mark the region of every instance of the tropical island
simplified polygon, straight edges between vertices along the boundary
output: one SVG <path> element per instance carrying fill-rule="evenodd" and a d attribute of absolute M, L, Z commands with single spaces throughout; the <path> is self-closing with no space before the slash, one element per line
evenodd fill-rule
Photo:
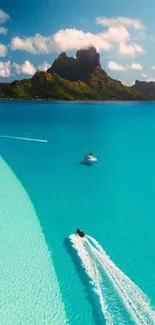
<path fill-rule="evenodd" d="M 32 78 L 15 81 L 8 83 L 0 83 L 0 99 L 34 99 L 57 100 L 66 100 L 71 101 L 75 100 L 84 101 L 84 100 L 88 101 L 123 100 L 155 100 L 155 82 L 146 82 L 136 81 L 134 85 L 130 87 L 124 85 L 119 81 L 112 78 L 102 69 L 100 62 L 100 56 L 96 49 L 92 46 L 86 49 L 81 49 L 77 51 L 76 58 L 68 57 L 66 53 L 62 52 L 46 72 L 40 71 L 36 72 Z"/>

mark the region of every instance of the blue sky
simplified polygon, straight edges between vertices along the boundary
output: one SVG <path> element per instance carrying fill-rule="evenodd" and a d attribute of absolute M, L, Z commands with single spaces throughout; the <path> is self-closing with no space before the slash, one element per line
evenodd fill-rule
<path fill-rule="evenodd" d="M 122 81 L 127 84 L 133 83 L 135 79 L 146 80 L 155 80 L 155 25 L 154 21 L 155 5 L 155 0 L 144 1 L 136 0 L 125 1 L 119 0 L 116 1 L 112 0 L 108 2 L 104 0 L 78 0 L 74 3 L 70 0 L 61 1 L 43 0 L 38 1 L 34 0 L 6 0 L 1 0 L 0 7 L 0 81 L 7 81 L 29 77 L 37 70 L 45 70 L 62 51 L 66 51 L 68 55 L 75 55 L 78 48 L 90 45 L 95 45 L 100 54 L 102 67 L 107 71 L 109 75 Z"/>

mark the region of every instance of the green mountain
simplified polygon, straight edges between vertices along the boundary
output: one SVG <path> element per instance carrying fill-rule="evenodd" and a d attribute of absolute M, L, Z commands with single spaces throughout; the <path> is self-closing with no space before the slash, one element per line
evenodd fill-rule
<path fill-rule="evenodd" d="M 134 87 L 128 87 L 124 85 L 119 81 L 115 80 L 108 76 L 106 72 L 101 68 L 99 55 L 94 47 L 89 47 L 91 48 L 78 50 L 75 58 L 69 57 L 64 53 L 60 54 L 58 58 L 54 62 L 47 72 L 36 72 L 34 76 L 30 79 L 26 79 L 9 83 L 0 83 L 0 98 L 4 99 L 8 98 L 19 99 L 40 99 L 63 100 L 148 100 L 153 98 L 148 94 Z"/>
<path fill-rule="evenodd" d="M 137 90 L 135 91 L 141 92 L 147 96 L 149 95 L 150 99 L 153 99 L 154 101 L 155 97 L 155 82 L 152 81 L 148 82 L 144 81 L 140 81 L 136 80 L 134 86 L 133 84 L 132 89 Z"/>

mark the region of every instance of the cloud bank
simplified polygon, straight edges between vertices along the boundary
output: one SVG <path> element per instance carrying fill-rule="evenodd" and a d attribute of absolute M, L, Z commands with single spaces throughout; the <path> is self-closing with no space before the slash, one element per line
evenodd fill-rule
<path fill-rule="evenodd" d="M 128 27 L 130 27 L 134 29 L 139 30 L 145 29 L 145 27 L 140 19 L 134 19 L 127 17 L 119 17 L 113 18 L 101 17 L 97 17 L 96 19 L 96 23 L 100 25 L 108 27 L 111 26 L 118 26 L 122 25 Z"/>
<path fill-rule="evenodd" d="M 47 70 L 50 66 L 50 64 L 49 63 L 45 61 L 45 62 L 42 63 L 38 65 L 37 70 L 40 71 L 47 71 Z"/>
<path fill-rule="evenodd" d="M 108 67 L 110 70 L 121 71 L 126 71 L 126 70 L 125 66 L 113 61 L 109 61 L 108 66 Z"/>
<path fill-rule="evenodd" d="M 142 70 L 143 68 L 143 67 L 139 62 L 137 63 L 127 64 L 123 65 L 118 63 L 114 61 L 109 61 L 108 63 L 108 67 L 110 70 L 121 71 L 128 72 L 126 71 L 133 70 Z"/>
<path fill-rule="evenodd" d="M 33 54 L 49 53 L 53 52 L 66 51 L 70 51 L 75 50 L 82 47 L 87 47 L 93 45 L 99 50 L 108 50 L 111 48 L 111 44 L 107 41 L 103 39 L 102 35 L 97 35 L 90 33 L 85 33 L 82 31 L 74 29 L 68 29 L 64 30 L 61 30 L 52 36 L 47 37 L 37 34 L 33 37 L 22 38 L 16 37 L 12 39 L 11 44 L 11 50 L 24 50 Z"/>
<path fill-rule="evenodd" d="M 0 25 L 6 23 L 10 18 L 10 16 L 5 12 L 1 9 L 0 10 Z M 2 26 L 1 28 L 0 26 L 0 34 L 7 35 L 8 30 L 6 29 L 8 28 L 6 28 Z"/>
<path fill-rule="evenodd" d="M 0 62 L 0 77 L 9 77 L 10 75 L 11 66 L 11 62 L 9 61 L 7 62 Z"/>
<path fill-rule="evenodd" d="M 142 46 L 135 44 L 126 44 L 121 42 L 119 45 L 119 52 L 121 55 L 134 57 L 135 56 L 140 53 L 140 54 L 145 52 L 144 51 L 144 50 Z"/>
<path fill-rule="evenodd" d="M 100 17 L 96 18 L 96 23 L 106 27 L 103 31 L 99 33 L 95 33 L 85 32 L 81 30 L 74 29 L 64 29 L 60 30 L 53 35 L 49 36 L 43 36 L 39 34 L 29 37 L 25 37 L 21 38 L 17 36 L 11 40 L 11 48 L 13 51 L 17 50 L 26 51 L 33 54 L 47 54 L 53 52 L 67 51 L 71 51 L 90 46 L 95 46 L 98 51 L 103 51 L 116 50 L 121 55 L 135 56 L 136 55 L 145 52 L 141 45 L 135 44 L 137 43 L 132 44 L 132 34 L 128 31 L 129 27 L 138 30 L 143 30 L 145 27 L 140 20 L 126 17 L 119 17 L 113 18 Z"/>
<path fill-rule="evenodd" d="M 0 55 L 1 57 L 5 57 L 7 54 L 7 48 L 4 44 L 0 44 Z"/>
<path fill-rule="evenodd" d="M 4 62 L 0 61 L 0 77 L 8 77 L 18 75 L 16 76 L 23 75 L 27 75 L 31 76 L 35 74 L 37 70 L 38 71 L 47 71 L 50 65 L 48 62 L 43 62 L 36 67 L 28 60 L 26 60 L 23 64 L 19 64 L 14 62 L 12 63 L 9 61 Z"/>
<path fill-rule="evenodd" d="M 0 24 L 2 24 L 9 20 L 10 18 L 10 17 L 6 12 L 1 9 L 0 10 Z"/>
<path fill-rule="evenodd" d="M 33 75 L 35 74 L 36 70 L 36 69 L 30 61 L 27 60 L 22 64 L 13 63 L 12 66 L 13 72 L 18 75 L 22 74 Z"/>

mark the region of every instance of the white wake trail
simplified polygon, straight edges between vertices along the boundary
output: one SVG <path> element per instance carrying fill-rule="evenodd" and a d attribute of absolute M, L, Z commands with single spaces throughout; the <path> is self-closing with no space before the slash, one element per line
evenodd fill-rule
<path fill-rule="evenodd" d="M 95 248 L 91 247 L 92 251 L 93 251 L 94 259 L 96 259 L 104 269 L 109 279 L 110 280 L 120 296 L 122 301 L 127 309 L 131 315 L 134 321 L 137 325 L 145 325 L 146 323 L 145 319 L 141 315 L 136 307 L 136 306 L 133 301 L 131 296 L 127 294 L 125 289 L 119 282 L 116 277 L 111 271 L 111 270 L 106 263 L 100 254 Z"/>
<path fill-rule="evenodd" d="M 133 319 L 135 320 L 136 324 L 149 324 L 147 325 L 155 324 L 155 313 L 152 309 L 151 307 L 149 298 L 145 295 L 139 287 L 133 282 L 112 262 L 103 249 L 95 239 L 89 236 L 86 237 L 94 244 L 95 248 L 94 248 L 88 240 L 89 245 L 91 245 L 91 249 L 95 250 L 96 253 L 98 257 L 103 264 L 103 267 L 107 266 L 106 267 L 109 273 L 110 278 L 112 281 L 114 286 L 120 295 L 124 304 L 127 308 L 131 314 Z"/>
<path fill-rule="evenodd" d="M 122 324 L 126 323 L 126 322 L 121 313 L 121 306 L 118 307 L 119 302 L 124 305 L 126 311 L 127 310 L 130 317 L 134 322 L 134 324 L 141 325 L 155 325 L 155 311 L 152 309 L 151 304 L 149 299 L 136 284 L 130 280 L 130 278 L 123 273 L 114 263 L 108 256 L 104 250 L 100 245 L 93 237 L 87 236 L 83 239 L 76 235 L 71 235 L 70 238 L 74 247 L 77 251 L 78 254 L 87 273 L 91 279 L 93 286 L 94 284 L 95 291 L 99 297 L 101 308 L 106 320 L 106 324 L 110 325 L 113 324 Z M 108 280 L 111 287 L 111 292 L 109 293 L 106 288 L 105 275 Z M 117 302 L 109 299 L 109 295 L 112 295 L 113 289 L 114 291 L 113 295 L 117 297 Z"/>
<path fill-rule="evenodd" d="M 44 139 L 32 138 L 22 137 L 12 136 L 4 135 L 0 135 L 0 138 L 9 139 L 22 140 L 27 141 L 38 142 L 47 143 L 48 141 Z"/>
<path fill-rule="evenodd" d="M 102 294 L 102 289 L 101 291 L 99 276 L 97 268 L 86 249 L 85 248 L 84 244 L 84 240 L 80 239 L 79 237 L 75 235 L 71 235 L 70 238 L 71 241 L 73 246 L 77 251 L 78 255 L 80 258 L 82 262 L 83 267 L 85 268 L 86 272 L 90 278 L 95 290 L 99 298 L 100 303 L 102 312 L 103 312 L 106 322 L 107 325 L 112 325 L 114 324 L 112 315 L 110 313 L 108 310 L 108 307 Z"/>

